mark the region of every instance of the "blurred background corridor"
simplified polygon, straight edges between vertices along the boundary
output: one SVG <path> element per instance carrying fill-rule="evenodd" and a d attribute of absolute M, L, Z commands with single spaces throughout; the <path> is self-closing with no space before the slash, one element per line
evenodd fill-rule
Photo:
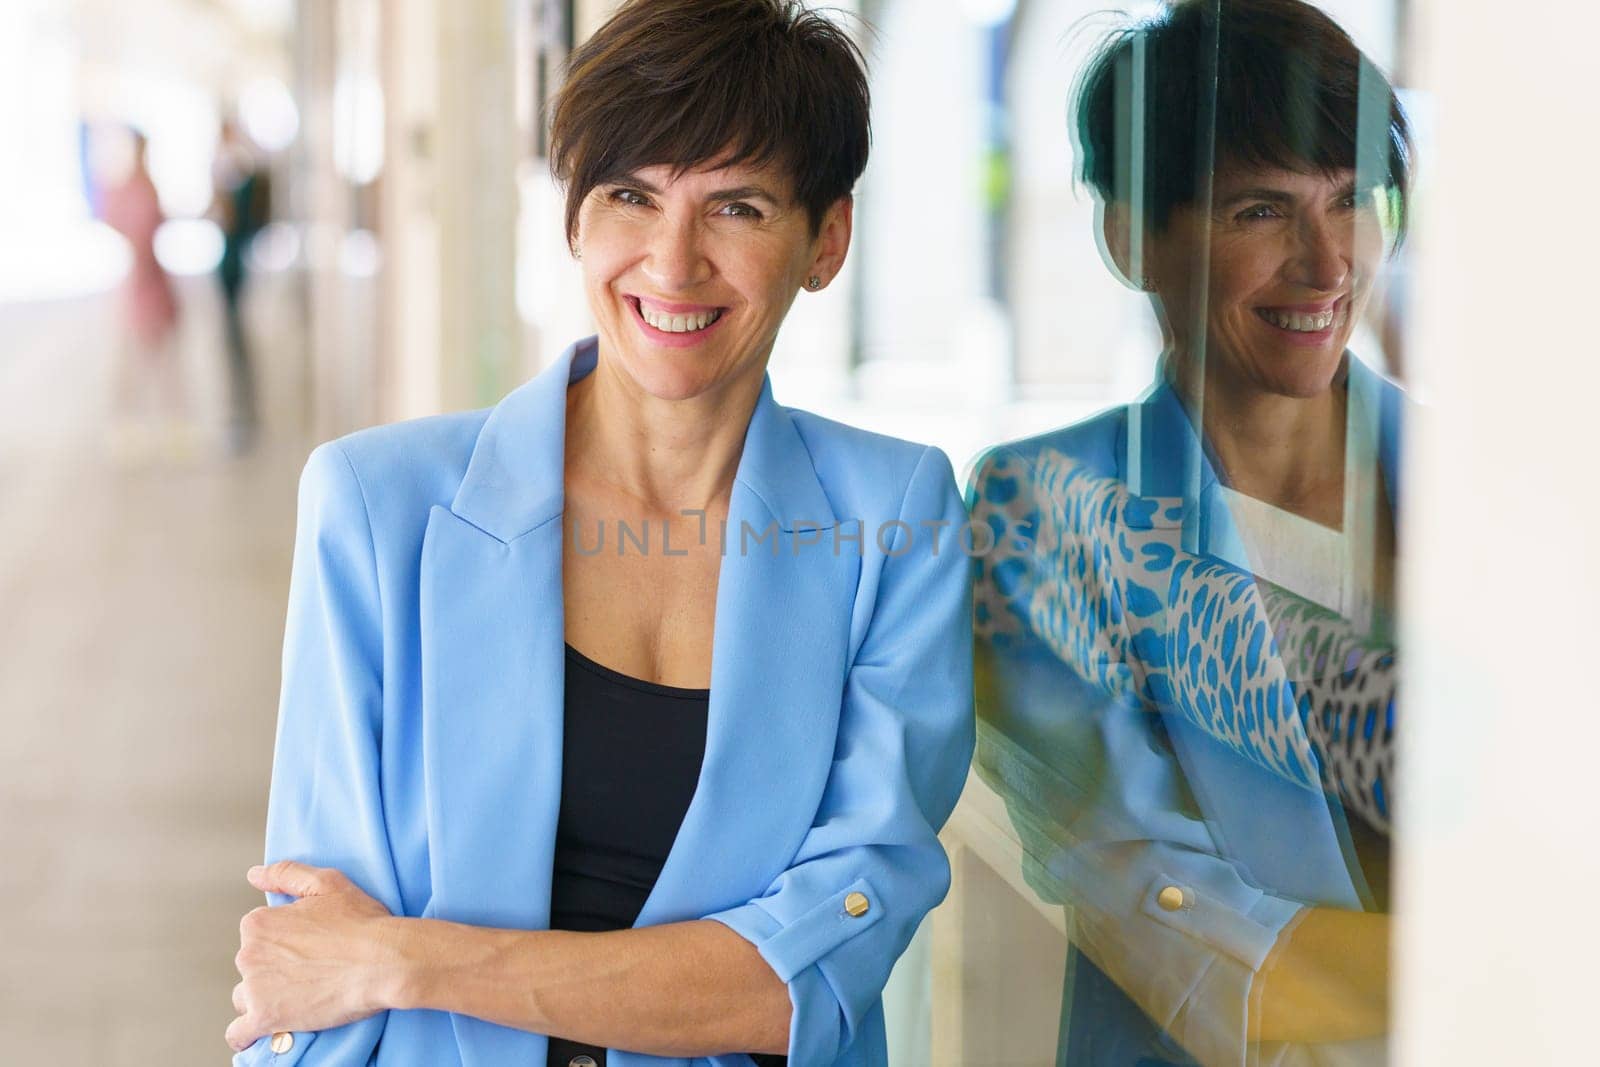
<path fill-rule="evenodd" d="M 81 296 L 45 308 L 5 309 L 6 355 L 0 362 L 0 492 L 5 514 L 0 539 L 0 701 L 8 731 L 0 753 L 0 847 L 9 858 L 0 877 L 4 943 L 0 950 L 0 1034 L 9 1064 L 216 1063 L 217 1034 L 227 1022 L 238 916 L 256 902 L 241 873 L 257 860 L 272 739 L 285 581 L 293 533 L 292 492 L 305 449 L 294 404 L 297 352 L 292 341 L 263 348 L 269 429 L 248 457 L 130 456 L 106 448 L 99 384 L 108 377 L 107 353 L 115 351 L 104 296 Z"/>
<path fill-rule="evenodd" d="M 259 902 L 243 873 L 260 860 L 299 469 L 317 442 L 375 423 L 491 404 L 590 330 L 545 153 L 542 117 L 568 51 L 606 18 L 614 0 L 0 0 L 0 1060 L 21 1066 L 222 1063 L 239 916 Z M 1396 81 L 1419 135 L 1421 222 L 1350 347 L 1431 404 L 1410 462 L 1421 552 L 1405 579 L 1416 634 L 1411 782 L 1419 816 L 1399 830 L 1405 914 L 1395 1060 L 1423 1064 L 1554 1062 L 1594 981 L 1580 963 L 1541 989 L 1554 944 L 1600 949 L 1594 919 L 1565 925 L 1527 901 L 1600 877 L 1600 858 L 1559 848 L 1586 831 L 1571 797 L 1600 725 L 1565 721 L 1557 758 L 1512 729 L 1516 709 L 1595 704 L 1586 679 L 1525 676 L 1528 656 L 1460 611 L 1458 575 L 1488 573 L 1474 610 L 1540 618 L 1551 661 L 1580 663 L 1593 652 L 1592 441 L 1582 431 L 1597 367 L 1572 357 L 1572 337 L 1528 312 L 1461 324 L 1462 308 L 1586 307 L 1587 238 L 1492 218 L 1463 235 L 1458 220 L 1482 217 L 1485 176 L 1501 149 L 1482 121 L 1552 145 L 1581 124 L 1568 107 L 1589 91 L 1575 45 L 1543 28 L 1574 15 L 1557 0 L 1474 21 L 1446 0 L 1329 0 L 1322 4 Z M 837 0 L 857 17 L 873 74 L 874 148 L 858 197 L 856 242 L 839 284 L 795 306 L 770 369 L 782 402 L 946 449 L 963 477 L 985 446 L 1059 426 L 1134 396 L 1150 380 L 1161 343 L 1144 298 L 1110 277 L 1095 241 L 1093 200 L 1076 187 L 1064 103 L 1101 0 Z M 1001 799 L 975 782 L 948 830 L 957 888 L 902 961 L 887 998 L 896 1064 L 1050 1064 L 1057 1055 L 1067 920 L 1030 894 Z M 1534 558 L 1513 582 L 1504 554 L 1527 535 L 1499 502 L 1532 487 L 1556 502 L 1547 520 L 1580 531 L 1576 563 Z M 1577 179 L 1555 177 L 1539 188 L 1495 186 L 1496 207 L 1516 216 Z M 1563 142 L 1550 173 L 1592 177 L 1592 151 Z M 1506 838 L 1527 842 L 1524 860 L 1479 871 L 1473 859 Z M 1488 957 L 1522 978 L 1508 991 L 1473 966 Z M 1507 101 L 1504 85 L 1538 82 L 1531 104 Z M 1580 593 L 1559 607 L 1537 598 L 1557 585 Z M 1464 523 L 1444 504 L 1489 500 Z"/>
<path fill-rule="evenodd" d="M 239 915 L 256 902 L 241 874 L 259 855 L 293 522 L 293 488 L 307 448 L 305 295 L 288 256 L 265 260 L 273 235 L 256 243 L 245 323 L 259 377 L 256 418 L 232 411 L 225 300 L 216 275 L 223 243 L 212 167 L 226 100 L 239 102 L 257 136 L 279 150 L 294 136 L 288 4 L 31 3 L 0 8 L 0 245 L 0 605 L 0 714 L 7 731 L 0 753 L 0 1008 L 0 1059 L 13 1064 L 209 1063 L 222 1059 Z M 169 220 L 151 235 L 172 299 L 154 328 L 130 316 L 128 287 L 140 239 L 124 240 L 104 220 L 136 223 L 137 202 L 116 203 L 114 168 L 129 168 L 129 127 L 146 136 L 159 211 Z"/>

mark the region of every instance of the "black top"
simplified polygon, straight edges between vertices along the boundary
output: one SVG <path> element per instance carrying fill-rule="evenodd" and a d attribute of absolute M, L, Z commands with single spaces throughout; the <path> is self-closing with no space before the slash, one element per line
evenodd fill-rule
<path fill-rule="evenodd" d="M 590 932 L 632 927 L 661 871 L 695 790 L 705 748 L 709 690 L 669 687 L 632 678 L 592 661 L 567 645 L 561 800 L 555 847 L 550 928 Z"/>
<path fill-rule="evenodd" d="M 550 929 L 594 932 L 632 928 L 658 878 L 696 788 L 706 743 L 709 690 L 666 686 L 633 678 L 594 662 L 569 645 L 566 649 L 562 782 L 553 871 Z M 564 1067 L 584 1055 L 604 1067 L 606 1050 L 551 1037 L 548 1067 Z M 758 1056 L 757 1063 L 786 1063 L 783 1057 Z"/>

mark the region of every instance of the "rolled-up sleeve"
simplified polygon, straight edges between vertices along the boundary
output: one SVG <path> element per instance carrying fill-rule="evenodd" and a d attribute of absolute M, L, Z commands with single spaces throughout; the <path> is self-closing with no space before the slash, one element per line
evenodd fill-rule
<path fill-rule="evenodd" d="M 1156 1024 L 1204 1064 L 1242 1064 L 1249 1061 L 1248 1024 L 1252 985 L 1282 933 L 1305 910 L 1304 903 L 1261 889 L 1216 844 L 1204 822 L 1173 809 L 1130 812 L 1107 793 L 1097 811 L 1080 813 L 1072 828 L 1070 846 L 1050 858 L 1053 880 L 1066 888 L 1066 899 L 1074 905 L 1074 938 L 1089 958 L 1135 1001 Z M 1176 771 L 1157 749 L 1145 748 L 1149 766 L 1134 756 L 1117 769 L 1148 789 L 1157 775 L 1176 785 Z"/>
<path fill-rule="evenodd" d="M 382 620 L 373 538 L 361 485 L 345 452 L 336 441 L 319 447 L 309 458 L 300 483 L 297 530 L 284 645 L 282 686 L 266 835 L 265 861 L 292 860 L 341 870 L 393 912 L 400 912 L 399 892 L 380 803 L 379 760 L 382 707 Z M 383 1034 L 387 1012 L 321 1033 L 294 1033 L 288 1050 L 276 1054 L 265 1037 L 234 1057 L 235 1067 L 366 1063 Z M 273 896 L 272 905 L 288 903 L 288 898 Z"/>
<path fill-rule="evenodd" d="M 878 1002 L 888 975 L 927 912 L 942 900 L 950 885 L 949 863 L 936 836 L 959 797 L 973 749 L 971 608 L 968 562 L 956 535 L 967 519 L 947 457 L 930 447 L 912 474 L 900 510 L 896 540 L 886 552 L 870 622 L 846 679 L 833 762 L 814 823 L 789 868 L 757 899 L 711 916 L 747 938 L 788 985 L 793 1009 L 788 1054 L 792 1064 L 834 1063 L 856 1040 L 861 1022 Z"/>

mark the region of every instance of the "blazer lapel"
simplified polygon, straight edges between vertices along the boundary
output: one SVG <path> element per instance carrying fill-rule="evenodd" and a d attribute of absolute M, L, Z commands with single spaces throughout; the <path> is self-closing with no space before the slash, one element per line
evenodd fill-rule
<path fill-rule="evenodd" d="M 561 566 L 562 469 L 566 386 L 594 366 L 593 344 L 572 348 L 550 368 L 501 402 L 487 419 L 451 509 L 435 507 L 429 519 L 421 556 L 420 597 L 424 775 L 428 796 L 428 841 L 432 896 L 424 914 L 477 925 L 529 929 L 548 927 L 555 826 L 560 802 L 564 660 Z M 541 1059 L 546 1038 L 459 1016 L 452 1017 L 464 1063 L 472 1067 Z"/>
<path fill-rule="evenodd" d="M 537 927 L 548 922 L 549 870 L 553 837 L 545 827 L 559 804 L 564 662 L 560 602 L 561 526 L 554 520 L 510 544 L 500 543 L 440 507 L 432 514 L 425 541 L 421 592 L 424 774 L 429 796 L 429 855 L 432 884 L 430 911 L 455 921 L 507 927 Z"/>
<path fill-rule="evenodd" d="M 767 384 L 752 416 L 730 502 L 717 595 L 707 745 L 697 788 L 663 870 L 636 924 L 641 926 L 695 918 L 761 896 L 784 869 L 810 827 L 831 764 L 847 666 L 851 614 L 862 555 L 854 542 L 835 542 L 838 525 L 793 420 L 773 399 Z"/>

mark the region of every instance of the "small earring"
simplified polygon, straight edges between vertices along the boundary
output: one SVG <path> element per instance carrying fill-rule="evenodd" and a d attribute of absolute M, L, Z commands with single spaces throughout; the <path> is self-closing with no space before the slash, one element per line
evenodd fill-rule
<path fill-rule="evenodd" d="M 812 291 L 816 291 L 820 289 L 822 285 L 822 280 L 818 275 L 813 275 L 808 278 L 807 285 L 808 289 Z"/>
<path fill-rule="evenodd" d="M 571 250 L 572 254 L 576 260 L 581 261 L 583 257 L 581 246 L 573 246 Z"/>

